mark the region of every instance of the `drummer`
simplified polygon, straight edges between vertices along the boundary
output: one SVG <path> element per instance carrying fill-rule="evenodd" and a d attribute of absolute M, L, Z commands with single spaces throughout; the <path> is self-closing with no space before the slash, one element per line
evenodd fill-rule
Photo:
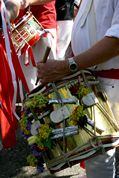
<path fill-rule="evenodd" d="M 52 60 L 47 61 L 45 64 L 41 63 L 38 64 L 38 77 L 42 84 L 45 84 L 49 82 L 56 81 L 62 78 L 67 75 L 71 74 L 77 71 L 90 67 L 94 70 L 98 70 L 97 74 L 101 77 L 99 77 L 100 83 L 107 94 L 111 105 L 112 110 L 119 124 L 119 97 L 118 93 L 119 89 L 119 0 L 98 0 L 94 1 L 90 0 L 83 0 L 81 4 L 80 9 L 75 19 L 72 34 L 72 45 L 74 57 L 63 61 L 57 60 L 56 61 Z M 105 153 L 85 161 L 86 165 L 86 170 L 87 178 L 115 178 L 115 148 Z M 113 68 L 115 70 L 110 70 Z"/>

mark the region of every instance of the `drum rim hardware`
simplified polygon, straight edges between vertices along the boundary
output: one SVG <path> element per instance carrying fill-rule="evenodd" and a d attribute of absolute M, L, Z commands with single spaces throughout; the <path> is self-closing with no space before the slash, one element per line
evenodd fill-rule
<path fill-rule="evenodd" d="M 107 100 L 100 100 L 103 98 L 97 93 L 102 91 L 98 89 L 97 83 L 98 84 L 100 83 L 94 81 L 93 85 L 91 87 L 94 89 L 90 91 L 93 91 L 96 95 L 96 97 L 101 97 L 97 99 L 100 101 L 93 104 L 95 105 L 87 106 L 85 106 L 86 110 L 90 109 L 88 110 L 86 114 L 87 118 L 87 123 L 82 128 L 79 124 L 74 127 L 76 129 L 71 128 L 71 130 L 67 128 L 70 124 L 70 118 L 66 118 L 65 121 L 69 123 L 68 124 L 63 123 L 64 121 L 63 119 L 61 123 L 51 123 L 52 131 L 51 137 L 50 138 L 53 142 L 54 146 L 53 148 L 49 148 L 48 152 L 44 150 L 43 153 L 43 157 L 48 169 L 53 172 L 57 172 L 65 167 L 73 165 L 78 162 L 79 162 L 83 159 L 87 159 L 94 156 L 100 152 L 102 152 L 106 151 L 111 148 L 116 147 L 119 143 L 119 139 L 115 127 L 110 121 L 108 127 L 108 123 L 107 125 L 109 119 L 110 119 L 107 114 L 108 108 L 106 108 L 106 112 L 104 107 L 107 105 Z M 63 88 L 71 90 L 70 86 L 71 79 L 68 75 L 68 79 L 62 81 L 66 81 L 66 86 L 64 85 L 63 87 L 59 87 L 57 83 L 55 84 L 50 83 L 49 86 L 45 86 L 45 91 L 44 89 L 43 94 L 47 97 L 53 101 L 49 104 L 47 101 L 47 107 L 46 109 L 49 113 L 44 120 L 46 119 L 46 123 L 47 121 L 47 117 L 49 118 L 50 122 L 51 122 L 49 107 L 48 105 L 52 104 L 52 103 L 56 106 L 57 106 L 59 102 L 59 108 L 63 107 L 65 105 L 63 98 L 67 98 L 67 94 L 65 93 L 63 97 L 61 92 L 59 97 L 59 95 L 57 95 L 57 90 L 60 91 L 64 92 Z M 79 82 L 78 88 L 79 86 L 82 90 L 81 84 L 90 87 L 90 83 L 86 80 L 87 78 L 80 83 L 80 79 L 76 79 L 76 73 L 75 75 L 74 76 L 73 81 L 75 77 L 76 81 L 71 85 L 72 88 L 73 85 L 77 86 L 77 80 Z M 31 94 L 27 96 L 28 99 L 32 99 L 32 97 L 36 96 L 35 94 Z M 80 107 L 80 103 L 82 102 L 79 94 L 79 105 L 76 107 Z M 58 127 L 61 124 L 60 133 L 58 133 Z M 58 108 L 57 107 L 55 108 L 51 108 L 51 112 Z M 84 113 L 82 113 L 81 108 L 80 109 L 81 113 L 80 120 Z M 102 117 L 101 120 L 101 125 L 98 118 Z M 97 109 L 97 113 L 93 113 L 95 109 Z M 103 122 L 106 124 L 103 128 Z M 53 86 L 53 90 L 51 90 L 52 85 L 55 85 Z M 77 117 L 77 115 L 73 115 L 71 116 L 76 117 Z M 85 77 L 85 73 L 84 71 L 83 77 Z M 75 114 L 77 110 L 73 110 Z M 51 88 L 48 91 L 47 87 Z M 64 145 L 65 146 L 67 150 L 65 151 Z M 56 127 L 52 127 L 52 125 L 53 124 Z M 82 75 L 81 71 L 80 70 L 80 75 Z M 56 93 L 55 94 L 52 92 L 56 91 Z M 66 139 L 66 142 L 62 139 Z M 85 90 L 84 90 L 85 93 L 87 91 Z M 57 98 L 56 96 L 58 96 L 58 100 Z M 55 104 L 52 102 L 56 102 Z M 104 106 L 103 105 L 103 101 L 104 102 Z M 40 121 L 39 117 L 38 120 Z M 64 91 L 66 92 L 67 90 Z M 76 96 L 78 95 L 73 95 Z M 98 114 L 99 111 L 99 116 Z M 56 134 L 53 133 L 55 132 Z M 75 141 L 76 143 L 73 142 Z M 66 145 L 69 144 L 71 145 Z M 106 123 L 105 122 L 106 119 Z"/>
<path fill-rule="evenodd" d="M 25 15 L 15 24 L 11 24 L 11 36 L 13 39 L 12 38 L 13 42 L 14 45 L 14 40 L 17 47 L 16 51 L 18 54 L 20 50 L 22 54 L 26 49 L 27 47 L 27 49 L 31 47 L 33 44 L 34 46 L 35 41 L 38 41 L 43 34 L 48 33 L 40 23 L 35 17 L 32 13 L 31 11 L 27 11 Z M 22 31 L 19 31 L 18 26 L 20 29 L 20 30 L 22 29 L 22 25 L 24 30 L 26 29 L 24 28 L 27 23 L 31 20 L 32 20 L 33 18 L 34 22 L 38 25 L 41 30 L 37 30 L 37 34 L 33 34 L 35 35 L 31 37 L 33 38 L 30 38 L 30 32 L 26 32 L 28 33 L 28 36 L 25 40 L 24 36 L 21 33 Z M 18 34 L 19 36 L 22 40 L 21 46 L 19 46 L 17 41 L 13 38 L 15 38 L 15 34 Z M 28 38 L 29 41 L 27 41 L 27 39 Z M 36 30 L 35 27 L 34 29 Z"/>

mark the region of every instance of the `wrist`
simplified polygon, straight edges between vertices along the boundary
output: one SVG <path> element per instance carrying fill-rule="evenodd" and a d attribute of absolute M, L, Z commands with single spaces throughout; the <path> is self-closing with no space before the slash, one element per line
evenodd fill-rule
<path fill-rule="evenodd" d="M 61 60 L 63 61 L 59 61 L 59 66 L 60 70 L 65 76 L 70 74 L 71 73 L 69 69 L 69 67 L 68 60 Z"/>
<path fill-rule="evenodd" d="M 72 58 L 68 58 L 68 61 L 69 69 L 71 73 L 76 73 L 79 69 L 78 65 L 75 60 L 74 57 L 70 57 Z"/>

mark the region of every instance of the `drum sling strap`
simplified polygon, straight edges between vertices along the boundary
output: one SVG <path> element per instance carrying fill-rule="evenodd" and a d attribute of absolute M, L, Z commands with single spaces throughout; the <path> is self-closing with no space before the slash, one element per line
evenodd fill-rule
<path fill-rule="evenodd" d="M 96 74 L 96 76 L 110 79 L 119 79 L 119 69 L 110 69 L 108 70 L 94 71 L 93 72 L 95 76 Z"/>

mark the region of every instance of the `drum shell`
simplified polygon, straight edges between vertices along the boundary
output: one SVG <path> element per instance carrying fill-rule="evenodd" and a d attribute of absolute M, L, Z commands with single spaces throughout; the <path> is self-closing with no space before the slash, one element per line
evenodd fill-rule
<path fill-rule="evenodd" d="M 88 124 L 86 124 L 83 128 L 79 125 L 77 129 L 77 133 L 71 134 L 70 135 L 65 137 L 66 138 L 61 137 L 53 140 L 52 143 L 52 148 L 47 150 L 43 151 L 43 157 L 48 169 L 52 172 L 56 172 L 69 166 L 71 166 L 83 160 L 89 159 L 89 158 L 108 150 L 108 149 L 112 148 L 117 147 L 119 143 L 118 134 L 119 134 L 118 129 L 119 131 L 118 125 L 113 115 L 108 102 L 106 94 L 102 90 L 100 87 L 99 83 L 95 85 L 94 83 L 90 85 L 91 92 L 92 92 L 96 98 L 98 102 L 90 106 L 85 106 L 86 114 L 88 116 L 89 120 L 93 121 L 94 125 L 93 126 Z M 72 93 L 76 98 L 77 96 L 77 90 L 76 92 L 77 85 L 80 89 L 81 83 L 78 78 L 74 79 L 70 80 L 56 84 L 58 92 L 59 92 L 61 97 L 63 98 L 67 98 L 72 96 Z M 54 128 L 56 129 L 61 128 L 65 129 L 70 126 L 69 125 L 69 118 L 67 118 L 63 121 L 59 123 L 54 123 Z M 49 99 L 56 98 L 56 93 L 50 88 L 49 90 L 47 89 L 41 92 L 45 95 L 46 95 Z M 79 105 L 80 104 L 69 104 L 65 106 L 70 110 L 72 114 Z M 53 104 L 52 107 L 53 105 L 51 112 L 58 109 L 62 107 L 62 104 Z M 44 122 L 51 123 L 50 115 L 46 115 L 48 117 L 44 118 Z M 83 100 L 79 99 L 79 103 L 81 104 Z M 84 81 L 81 84 L 86 85 Z M 72 87 L 76 89 L 72 91 Z M 64 128 L 64 124 L 65 122 L 65 126 Z"/>
<path fill-rule="evenodd" d="M 21 55 L 28 47 L 29 46 L 33 46 L 41 37 L 45 32 L 43 28 L 39 22 L 37 20 L 32 14 L 31 12 L 27 12 L 26 15 L 23 16 L 22 19 L 21 19 L 15 24 L 10 25 L 12 26 L 12 28 L 11 37 L 15 48 L 18 53 L 19 49 L 21 51 Z"/>

